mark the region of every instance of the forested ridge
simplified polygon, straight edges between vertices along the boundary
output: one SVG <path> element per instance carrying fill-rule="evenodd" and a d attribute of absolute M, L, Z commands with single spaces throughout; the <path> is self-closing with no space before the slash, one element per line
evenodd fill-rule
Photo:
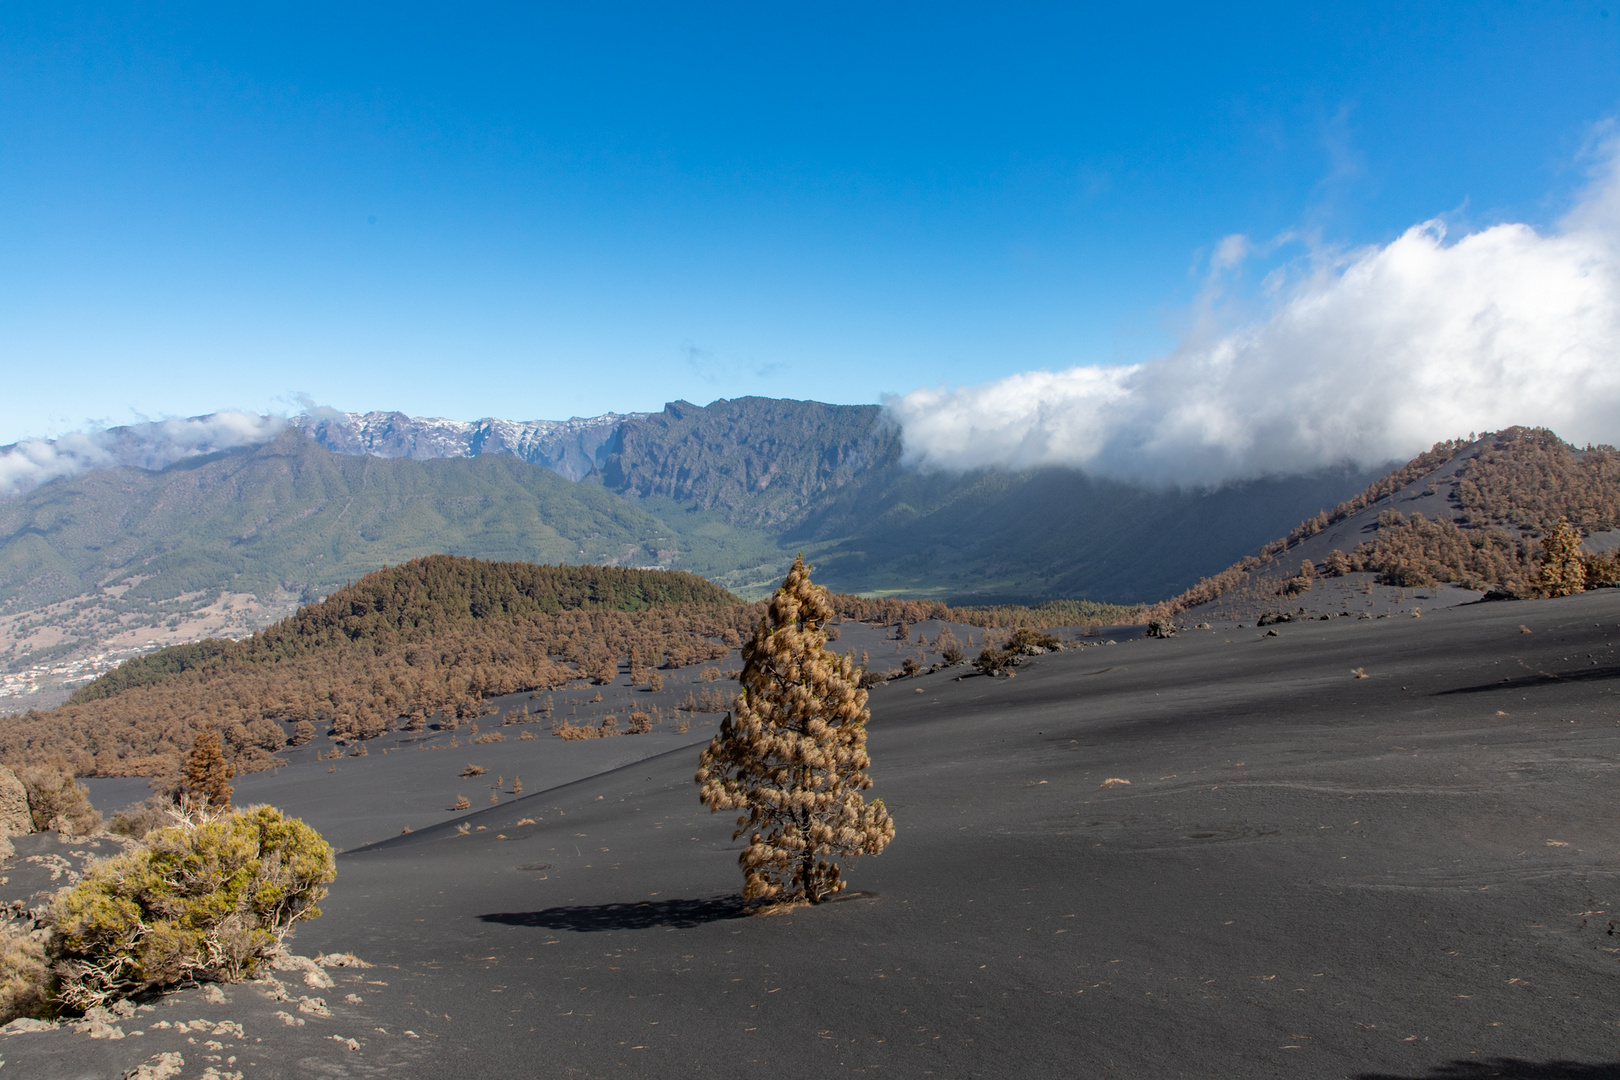
<path fill-rule="evenodd" d="M 1406 587 L 1450 583 L 1522 597 L 1546 592 L 1539 578 L 1543 538 L 1563 521 L 1584 534 L 1620 528 L 1620 451 L 1608 446 L 1573 447 L 1548 429 L 1516 427 L 1466 440 L 1445 440 L 1370 486 L 1365 492 L 1305 521 L 1287 535 L 1154 609 L 1155 616 L 1167 617 L 1251 584 L 1253 579 L 1284 570 L 1294 576 L 1277 584 L 1280 596 L 1312 576 L 1372 572 L 1384 584 Z M 1355 515 L 1366 513 L 1430 474 L 1429 491 L 1445 489 L 1445 513 L 1427 515 L 1388 508 L 1378 511 L 1370 539 L 1327 553 L 1299 570 L 1286 553 Z M 1611 557 L 1590 555 L 1591 584 L 1606 584 L 1616 576 Z"/>
<path fill-rule="evenodd" d="M 660 606 L 685 605 L 719 607 L 740 605 L 742 601 L 702 578 L 681 572 L 643 571 L 612 567 L 495 562 L 436 555 L 374 572 L 317 603 L 306 605 L 289 618 L 239 642 L 208 641 L 168 648 L 128 662 L 77 691 L 69 703 L 96 700 L 216 661 L 221 664 L 281 662 L 336 645 L 366 643 L 375 651 L 463 631 L 484 619 L 511 620 L 576 611 L 637 612 Z"/>
<path fill-rule="evenodd" d="M 432 720 L 450 728 L 485 714 L 489 697 L 559 688 L 582 679 L 609 683 L 627 668 L 640 681 L 657 668 L 680 668 L 720 659 L 757 625 L 764 605 L 746 602 L 694 574 L 609 567 L 492 562 L 438 554 L 374 572 L 249 638 L 178 645 L 132 660 L 82 688 L 61 708 L 0 719 L 0 759 L 17 764 L 64 756 L 78 775 L 165 775 L 173 770 L 201 730 L 217 728 L 229 759 L 243 772 L 269 767 L 288 740 L 285 722 L 300 722 L 292 738 L 365 741 L 403 725 L 418 730 Z M 839 618 L 884 624 L 944 618 L 988 627 L 1127 620 L 1138 609 L 1070 602 L 1033 609 L 1010 607 L 952 609 L 937 601 L 833 596 Z"/>

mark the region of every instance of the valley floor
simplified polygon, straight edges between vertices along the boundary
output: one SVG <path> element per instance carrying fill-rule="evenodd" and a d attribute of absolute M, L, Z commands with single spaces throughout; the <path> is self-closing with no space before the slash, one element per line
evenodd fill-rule
<path fill-rule="evenodd" d="M 251 986 L 225 988 L 247 1034 L 211 1052 L 199 1036 L 149 1025 L 150 1016 L 204 1013 L 199 990 L 122 1023 L 146 1034 L 96 1042 L 69 1030 L 0 1038 L 7 1076 L 114 1076 L 164 1050 L 185 1054 L 184 1077 L 204 1076 L 205 1055 L 246 1076 L 826 1077 L 835 1075 L 1448 1078 L 1465 1077 L 1620 1078 L 1614 986 L 1620 974 L 1620 847 L 1613 825 L 1620 812 L 1620 591 L 1426 610 L 1422 618 L 1342 619 L 1195 632 L 1041 656 L 1008 681 L 942 672 L 873 690 L 872 774 L 900 829 L 887 853 L 845 867 L 852 892 L 829 905 L 744 916 L 729 820 L 701 809 L 691 779 L 704 730 L 650 758 L 624 760 L 637 738 L 546 744 L 559 763 L 554 787 L 343 854 L 325 916 L 298 934 L 300 952 L 352 951 L 375 967 L 335 971 L 327 1016 L 289 1027 Z M 374 817 L 391 797 L 389 757 L 375 756 L 313 815 Z"/>

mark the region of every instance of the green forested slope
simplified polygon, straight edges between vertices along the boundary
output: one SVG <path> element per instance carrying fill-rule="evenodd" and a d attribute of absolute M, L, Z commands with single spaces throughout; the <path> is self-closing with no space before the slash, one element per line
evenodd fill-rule
<path fill-rule="evenodd" d="M 160 472 L 125 469 L 91 472 L 0 503 L 0 606 L 31 608 L 91 591 L 104 582 L 131 584 L 125 602 L 158 601 L 205 589 L 267 594 L 284 585 L 313 597 L 382 566 L 437 552 L 536 562 L 597 562 L 656 563 L 658 547 L 674 547 L 667 526 L 634 504 L 596 486 L 577 484 L 506 455 L 421 462 L 335 455 L 291 431 L 264 447 L 189 460 Z"/>

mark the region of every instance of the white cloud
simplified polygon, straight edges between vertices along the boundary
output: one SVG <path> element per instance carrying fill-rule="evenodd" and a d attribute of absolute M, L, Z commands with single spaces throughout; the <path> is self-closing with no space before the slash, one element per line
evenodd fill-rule
<path fill-rule="evenodd" d="M 73 475 L 93 469 L 120 466 L 157 470 L 187 457 L 266 442 L 286 426 L 285 418 L 260 416 L 234 411 L 224 411 L 200 417 L 157 421 L 89 433 L 73 433 L 54 440 L 28 440 L 0 450 L 0 498 L 20 494 L 56 478 Z"/>
<path fill-rule="evenodd" d="M 1196 331 L 1169 354 L 1137 365 L 1023 373 L 978 387 L 920 389 L 886 402 L 903 429 L 909 461 L 947 469 L 1065 465 L 1120 479 L 1202 486 L 1265 475 L 1301 474 L 1346 463 L 1370 468 L 1410 457 L 1442 438 L 1519 424 L 1549 426 L 1571 442 L 1620 442 L 1620 155 L 1611 147 L 1602 170 L 1557 229 L 1544 234 L 1524 224 L 1501 224 L 1449 241 L 1441 221 L 1417 224 L 1387 246 L 1357 251 L 1280 290 L 1264 318 L 1238 327 Z M 1213 259 L 1216 271 L 1245 257 L 1251 245 L 1241 237 L 1227 237 Z"/>

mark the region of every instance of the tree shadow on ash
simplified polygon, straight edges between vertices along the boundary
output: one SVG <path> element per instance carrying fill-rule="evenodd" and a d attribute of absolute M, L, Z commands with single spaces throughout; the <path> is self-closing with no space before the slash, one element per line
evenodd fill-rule
<path fill-rule="evenodd" d="M 664 928 L 691 928 L 718 921 L 743 917 L 747 912 L 741 897 L 733 895 L 703 899 L 677 899 L 640 902 L 555 907 L 532 912 L 496 913 L 479 916 L 481 921 L 506 925 L 586 932 Z"/>
<path fill-rule="evenodd" d="M 1461 1060 L 1442 1065 L 1420 1074 L 1370 1073 L 1357 1074 L 1355 1080 L 1485 1080 L 1490 1077 L 1505 1080 L 1620 1080 L 1620 1062 L 1590 1064 L 1567 1061 L 1532 1062 L 1516 1058 L 1495 1058 L 1484 1060 Z"/>
<path fill-rule="evenodd" d="M 1487 693 L 1497 691 L 1511 691 L 1560 683 L 1575 682 L 1606 681 L 1620 679 L 1620 666 L 1609 665 L 1579 669 L 1564 673 L 1539 672 L 1535 674 L 1510 679 L 1506 678 L 1494 683 L 1469 686 L 1434 692 L 1433 696 Z"/>

